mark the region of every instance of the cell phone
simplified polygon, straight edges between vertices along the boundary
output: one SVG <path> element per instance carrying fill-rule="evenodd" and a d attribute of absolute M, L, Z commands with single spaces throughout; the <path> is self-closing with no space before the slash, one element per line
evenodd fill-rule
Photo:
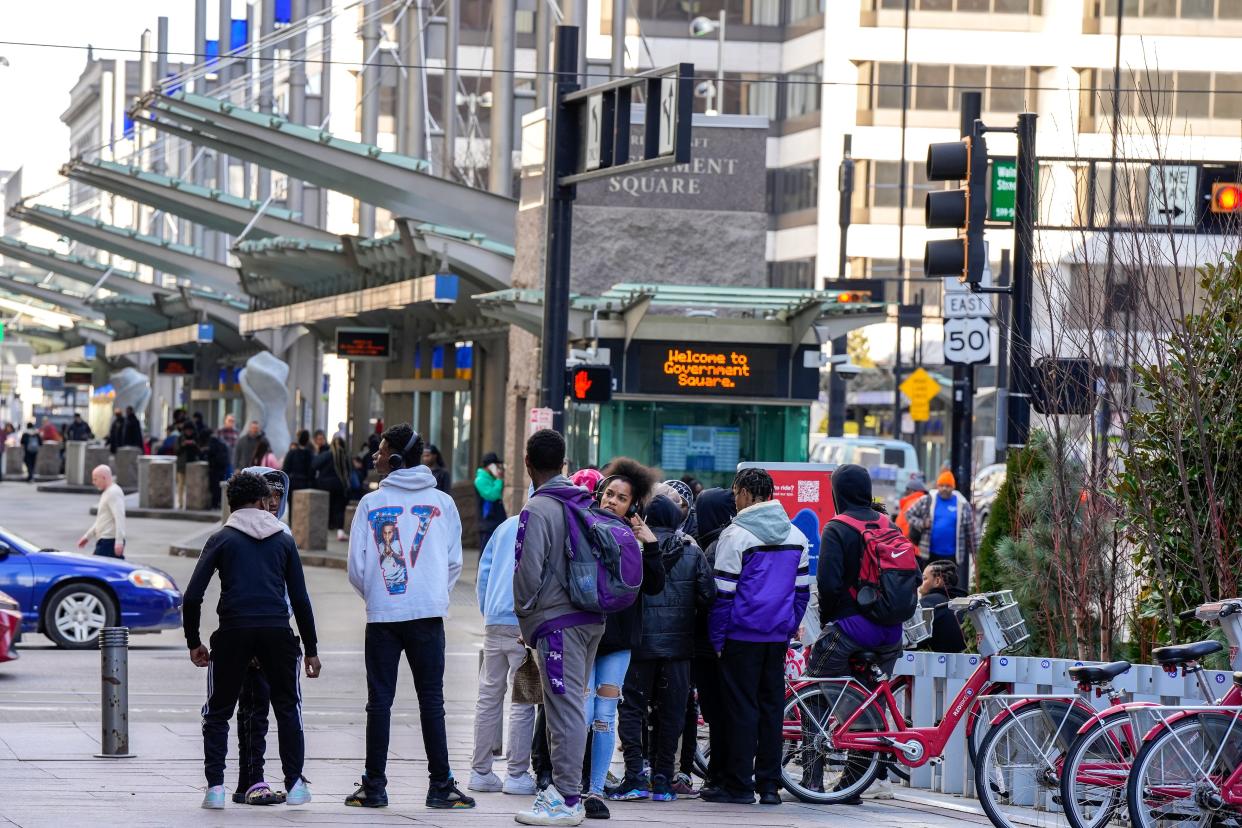
<path fill-rule="evenodd" d="M 488 464 L 487 470 L 495 477 L 501 476 L 501 468 L 499 464 L 495 463 Z"/>

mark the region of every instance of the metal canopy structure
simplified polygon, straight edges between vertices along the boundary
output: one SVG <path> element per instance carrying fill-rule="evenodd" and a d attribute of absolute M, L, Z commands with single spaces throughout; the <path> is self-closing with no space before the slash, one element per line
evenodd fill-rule
<path fill-rule="evenodd" d="M 177 178 L 145 171 L 137 167 L 101 160 L 90 161 L 78 158 L 63 166 L 60 171 L 61 175 L 122 197 L 189 220 L 205 227 L 235 236 L 239 235 L 253 222 L 249 235 L 258 238 L 285 236 L 332 242 L 338 239 L 336 235 L 298 221 L 294 212 L 270 205 L 260 213 L 262 202 L 230 195 L 217 189 L 205 187 Z"/>
<path fill-rule="evenodd" d="M 83 294 L 69 293 L 29 281 L 6 268 L 0 270 L 0 288 L 9 293 L 36 300 L 52 309 L 71 314 L 90 320 L 102 321 L 104 316 L 98 309 L 90 306 Z"/>
<path fill-rule="evenodd" d="M 8 236 L 2 236 L 0 240 L 0 255 L 25 262 L 45 271 L 50 271 L 92 287 L 107 275 L 101 289 L 124 295 L 150 298 L 159 293 L 166 293 L 174 290 L 139 280 L 134 273 L 108 267 L 88 258 L 63 254 L 44 248 L 38 247 Z"/>
<path fill-rule="evenodd" d="M 243 242 L 236 247 L 247 292 L 266 305 L 302 302 L 398 282 L 439 272 L 443 267 L 469 280 L 474 290 L 493 290 L 509 286 L 513 262 L 512 249 L 466 233 L 400 219 L 397 233 L 383 238 L 367 240 L 347 235 L 332 243 L 298 238 L 273 238 Z"/>
<path fill-rule="evenodd" d="M 73 214 L 68 211 L 43 205 L 27 205 L 19 203 L 8 211 L 11 216 L 63 236 L 192 281 L 197 286 L 211 289 L 224 294 L 242 295 L 235 268 L 206 259 L 197 248 L 173 243 L 129 229 L 106 224 L 99 220 Z"/>
<path fill-rule="evenodd" d="M 117 333 L 115 343 L 141 336 L 195 326 L 206 319 L 214 321 L 215 342 L 227 350 L 245 347 L 246 343 L 237 330 L 243 305 L 235 303 L 220 303 L 208 300 L 186 291 L 181 293 L 163 294 L 147 299 L 128 297 L 113 297 L 92 301 L 91 305 L 99 309 L 107 319 L 109 327 Z M 130 352 L 120 345 L 116 353 Z M 108 355 L 114 355 L 111 348 Z"/>
<path fill-rule="evenodd" d="M 154 90 L 141 98 L 131 113 L 135 121 L 143 121 L 161 131 L 288 175 L 346 194 L 399 215 L 449 225 L 505 245 L 515 244 L 516 200 L 430 175 L 426 161 L 383 150 L 378 146 L 346 141 L 316 128 L 295 124 L 277 116 L 239 108 L 229 102 L 179 91 L 170 94 Z"/>

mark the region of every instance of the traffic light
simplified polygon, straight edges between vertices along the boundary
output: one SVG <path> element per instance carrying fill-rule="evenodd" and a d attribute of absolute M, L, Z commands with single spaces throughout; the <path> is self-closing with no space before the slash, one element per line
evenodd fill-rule
<path fill-rule="evenodd" d="M 1055 358 L 1048 357 L 1037 360 L 1032 368 L 1031 404 L 1038 413 L 1045 415 L 1086 415 L 1091 413 L 1095 404 L 1095 369 L 1090 360 L 1081 358 Z"/>
<path fill-rule="evenodd" d="M 581 403 L 605 403 L 611 401 L 612 385 L 612 368 L 607 365 L 579 365 L 571 368 L 568 375 L 569 395 L 573 401 Z"/>
<path fill-rule="evenodd" d="M 931 144 L 928 149 L 927 174 L 930 181 L 964 181 L 965 187 L 954 190 L 928 192 L 925 204 L 925 223 L 928 228 L 953 228 L 959 230 L 959 238 L 929 241 L 926 245 L 924 260 L 924 276 L 936 278 L 957 276 L 963 283 L 981 283 L 986 263 L 986 249 L 984 245 L 984 225 L 987 214 L 986 182 L 988 165 L 988 154 L 981 124 L 976 123 L 972 135 L 955 142 Z"/>
<path fill-rule="evenodd" d="M 1211 195 L 1209 208 L 1212 213 L 1237 213 L 1242 212 L 1242 183 L 1232 182 L 1222 182 L 1218 181 L 1211 184 Z"/>

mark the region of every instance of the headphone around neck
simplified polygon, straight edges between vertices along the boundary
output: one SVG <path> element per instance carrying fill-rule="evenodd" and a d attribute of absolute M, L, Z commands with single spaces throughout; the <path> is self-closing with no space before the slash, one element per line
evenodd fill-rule
<path fill-rule="evenodd" d="M 404 454 L 410 450 L 420 438 L 418 432 L 412 429 L 412 435 L 405 446 L 400 453 L 394 453 L 389 456 L 388 461 L 390 469 L 394 471 L 404 467 Z"/>
<path fill-rule="evenodd" d="M 630 484 L 633 490 L 633 482 L 627 477 L 618 474 L 614 474 L 603 478 L 597 484 L 592 496 L 595 502 L 596 506 L 602 508 L 602 499 L 609 482 L 616 480 L 622 480 Z M 625 515 L 627 520 L 637 515 L 639 510 L 636 499 L 632 499 Z"/>

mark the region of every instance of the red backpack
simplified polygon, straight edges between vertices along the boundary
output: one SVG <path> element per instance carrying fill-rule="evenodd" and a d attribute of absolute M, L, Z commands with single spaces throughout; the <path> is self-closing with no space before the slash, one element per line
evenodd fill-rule
<path fill-rule="evenodd" d="M 864 550 L 861 558 L 858 585 L 850 590 L 863 615 L 877 624 L 887 625 L 900 624 L 912 617 L 918 605 L 917 591 L 920 580 L 916 549 L 912 542 L 882 514 L 877 521 L 866 522 L 839 513 L 831 519 L 858 531 L 862 538 Z"/>

